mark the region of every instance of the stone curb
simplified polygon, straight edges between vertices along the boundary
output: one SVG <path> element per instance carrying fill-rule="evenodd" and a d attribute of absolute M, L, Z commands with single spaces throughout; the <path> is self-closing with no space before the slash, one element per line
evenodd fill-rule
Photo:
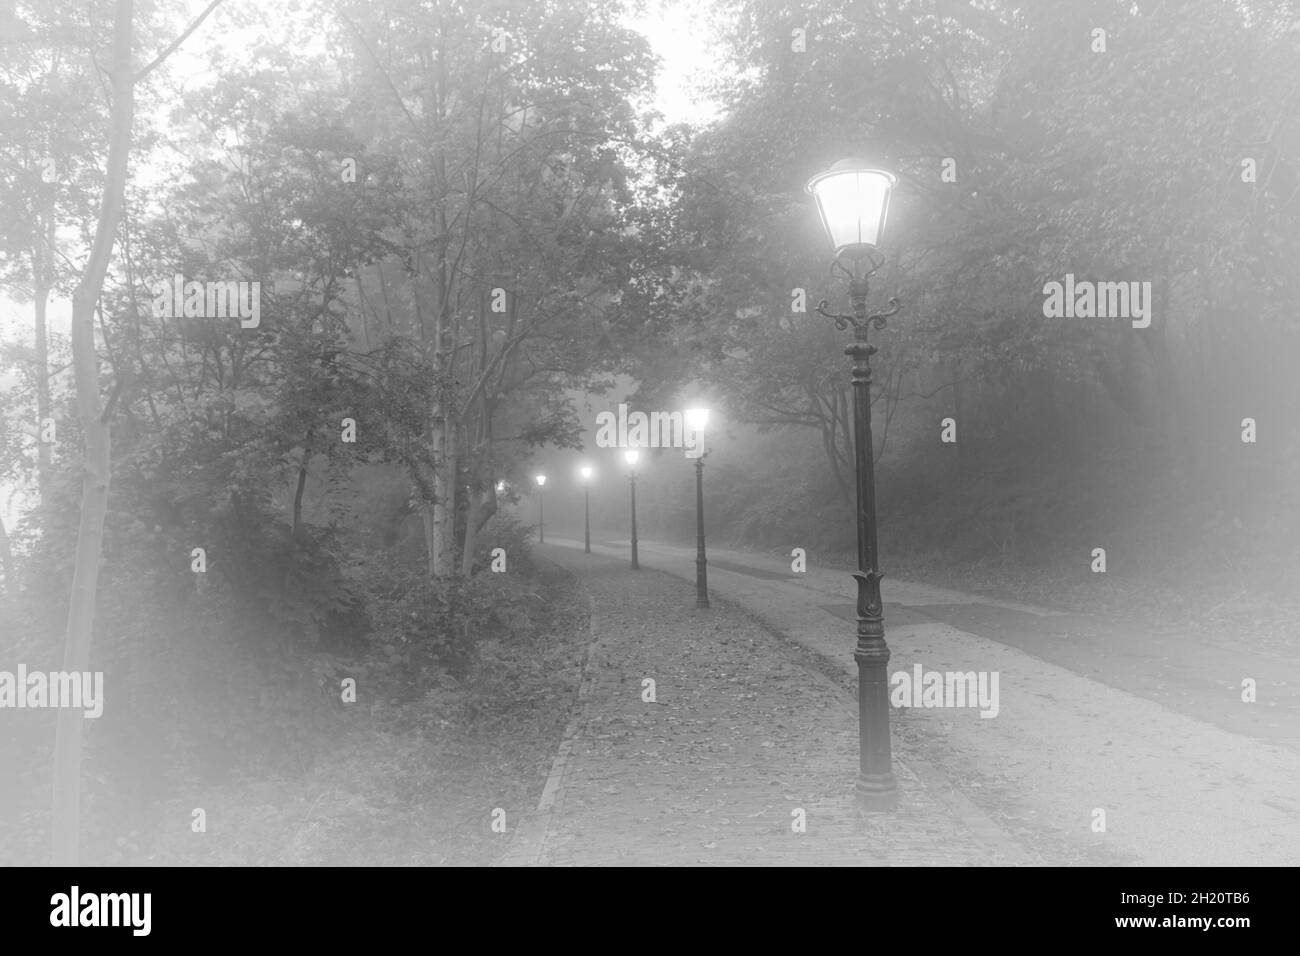
<path fill-rule="evenodd" d="M 537 806 L 531 814 L 517 828 L 515 837 L 504 858 L 495 865 L 505 867 L 520 867 L 541 865 L 556 806 L 561 796 L 561 789 L 570 764 L 574 742 L 586 722 L 588 701 L 593 680 L 590 665 L 592 650 L 596 642 L 596 608 L 594 598 L 588 594 L 589 614 L 589 639 L 580 670 L 579 688 L 575 700 L 575 711 L 563 734 Z"/>

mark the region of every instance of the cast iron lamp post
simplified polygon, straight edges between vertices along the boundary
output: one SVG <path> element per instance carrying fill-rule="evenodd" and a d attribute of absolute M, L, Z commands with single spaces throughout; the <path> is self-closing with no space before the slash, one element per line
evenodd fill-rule
<path fill-rule="evenodd" d="M 697 608 L 706 608 L 710 606 L 708 598 L 703 503 L 703 484 L 704 452 L 700 448 L 700 455 L 695 459 L 697 519 L 697 555 L 696 559 L 697 571 Z M 708 419 L 709 410 L 705 408 L 692 408 L 685 412 L 686 422 L 694 432 L 698 446 Z"/>
<path fill-rule="evenodd" d="M 824 226 L 836 253 L 831 268 L 848 278 L 852 315 L 827 312 L 828 300 L 822 300 L 816 310 L 841 329 L 854 328 L 854 341 L 844 352 L 853 359 L 854 433 L 856 475 L 858 571 L 853 575 L 857 582 L 857 616 L 855 658 L 857 664 L 860 747 L 859 773 L 856 789 L 859 807 L 868 810 L 889 810 L 897 807 L 897 786 L 892 772 L 887 664 L 891 656 L 884 633 L 878 562 L 870 397 L 871 377 L 869 359 L 878 349 L 867 341 L 869 328 L 883 329 L 902 304 L 892 297 L 887 312 L 868 314 L 869 277 L 884 263 L 876 248 L 885 226 L 890 194 L 897 177 L 850 158 L 811 179 L 806 188 L 814 197 Z"/>
<path fill-rule="evenodd" d="M 580 469 L 584 490 L 584 549 L 585 553 L 591 553 L 590 540 L 589 505 L 589 484 L 594 470 L 590 467 L 585 466 Z"/>
<path fill-rule="evenodd" d="M 631 492 L 631 566 L 634 570 L 639 569 L 638 554 L 638 546 L 636 520 L 636 500 L 635 496 L 636 478 L 636 464 L 639 459 L 639 452 L 635 448 L 624 451 L 624 456 L 629 468 L 628 475 Z"/>
<path fill-rule="evenodd" d="M 536 476 L 536 481 L 539 491 L 539 544 L 544 544 L 544 487 L 546 480 L 546 476 L 540 474 Z"/>

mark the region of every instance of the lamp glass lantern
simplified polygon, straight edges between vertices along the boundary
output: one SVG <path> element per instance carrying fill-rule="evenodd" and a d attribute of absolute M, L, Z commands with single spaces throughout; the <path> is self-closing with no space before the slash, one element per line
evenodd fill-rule
<path fill-rule="evenodd" d="M 580 469 L 581 476 L 584 482 L 588 482 L 592 476 L 593 472 L 592 468 L 588 466 L 585 466 Z"/>
<path fill-rule="evenodd" d="M 810 180 L 805 187 L 815 199 L 822 222 L 838 257 L 858 258 L 865 257 L 879 244 L 885 228 L 891 192 L 898 179 L 892 173 L 871 167 L 865 162 L 854 159 L 844 159 Z"/>
<path fill-rule="evenodd" d="M 710 411 L 706 408 L 697 407 L 688 409 L 685 411 L 686 423 L 690 426 L 692 430 L 698 432 L 703 431 L 707 423 Z"/>
<path fill-rule="evenodd" d="M 635 466 L 639 460 L 640 454 L 638 450 L 634 449 L 629 449 L 624 452 L 624 459 L 629 466 Z"/>
<path fill-rule="evenodd" d="M 540 474 L 536 476 L 536 482 L 539 487 L 545 485 L 546 480 L 546 476 Z"/>

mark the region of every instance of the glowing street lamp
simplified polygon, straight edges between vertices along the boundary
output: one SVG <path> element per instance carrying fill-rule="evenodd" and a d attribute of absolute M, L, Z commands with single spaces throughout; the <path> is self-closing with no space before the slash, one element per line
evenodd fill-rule
<path fill-rule="evenodd" d="M 705 542 L 703 500 L 703 480 L 704 452 L 699 447 L 710 411 L 706 408 L 692 408 L 685 411 L 686 423 L 694 433 L 696 448 L 702 453 L 695 459 L 696 481 L 697 529 L 697 607 L 707 609 L 710 605 L 708 600 Z"/>
<path fill-rule="evenodd" d="M 591 553 L 590 540 L 589 501 L 589 494 L 590 480 L 593 474 L 593 470 L 590 466 L 585 466 L 580 469 L 584 490 L 584 546 L 585 553 Z"/>
<path fill-rule="evenodd" d="M 539 491 L 539 544 L 544 544 L 544 493 L 543 491 L 546 480 L 546 475 L 540 474 L 536 476 L 536 481 Z"/>
<path fill-rule="evenodd" d="M 834 248 L 836 257 L 861 258 L 876 248 L 883 233 L 888 212 L 890 194 L 898 179 L 891 173 L 871 168 L 863 161 L 847 159 L 837 163 L 828 170 L 812 178 L 806 188 L 814 196 L 822 222 Z"/>
<path fill-rule="evenodd" d="M 844 350 L 853 359 L 854 431 L 856 476 L 858 569 L 853 576 L 857 582 L 857 615 L 855 657 L 858 670 L 860 757 L 856 790 L 860 807 L 873 810 L 895 809 L 898 791 L 892 769 L 887 665 L 891 655 L 885 639 L 878 563 L 870 400 L 871 374 L 869 359 L 878 349 L 867 341 L 869 327 L 882 329 L 902 305 L 893 297 L 884 313 L 867 314 L 869 278 L 885 261 L 876 248 L 883 234 L 891 192 L 897 177 L 855 160 L 843 160 L 809 181 L 806 188 L 814 197 L 835 255 L 833 267 L 848 278 L 852 315 L 841 315 L 826 311 L 828 301 L 822 300 L 816 311 L 834 321 L 838 329 L 854 328 L 854 342 Z"/>
<path fill-rule="evenodd" d="M 637 529 L 636 522 L 636 500 L 635 496 L 636 478 L 636 465 L 640 457 L 638 449 L 629 449 L 624 452 L 625 460 L 629 468 L 628 475 L 631 492 L 631 567 L 635 570 L 639 569 Z"/>

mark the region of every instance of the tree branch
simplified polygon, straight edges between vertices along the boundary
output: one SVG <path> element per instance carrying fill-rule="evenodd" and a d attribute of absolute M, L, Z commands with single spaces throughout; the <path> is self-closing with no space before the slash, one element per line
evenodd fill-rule
<path fill-rule="evenodd" d="M 220 4 L 223 0 L 212 0 L 208 7 L 192 22 L 188 28 L 169 45 L 151 62 L 145 67 L 134 75 L 132 79 L 132 83 L 138 83 L 175 51 L 202 23 L 215 8 Z"/>

